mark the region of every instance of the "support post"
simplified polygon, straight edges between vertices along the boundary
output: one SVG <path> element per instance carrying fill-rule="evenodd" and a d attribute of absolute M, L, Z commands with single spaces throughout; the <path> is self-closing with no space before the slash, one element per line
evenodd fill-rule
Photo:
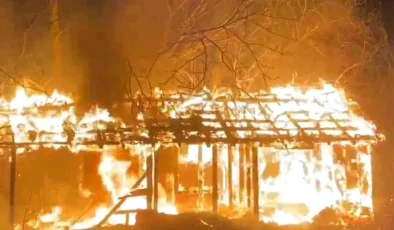
<path fill-rule="evenodd" d="M 244 144 L 240 144 L 239 149 L 239 188 L 239 199 L 241 204 L 244 204 L 245 200 L 245 161 L 245 146 Z"/>
<path fill-rule="evenodd" d="M 252 174 L 250 165 L 251 159 L 251 148 L 248 146 L 246 146 L 246 172 L 247 170 L 246 175 L 247 186 L 246 184 L 247 190 L 247 207 L 248 207 L 250 211 L 250 209 L 252 206 L 252 185 Z"/>
<path fill-rule="evenodd" d="M 127 227 L 130 223 L 129 218 L 130 220 L 130 215 L 131 214 L 127 213 L 125 215 L 125 221 L 127 223 L 125 223 Z"/>
<path fill-rule="evenodd" d="M 217 213 L 218 211 L 218 147 L 217 145 L 213 145 L 212 152 L 212 185 L 213 183 L 212 190 L 212 205 L 213 213 Z"/>
<path fill-rule="evenodd" d="M 15 229 L 14 228 L 15 220 L 15 196 L 16 168 L 16 153 L 15 138 L 13 133 L 12 136 L 12 140 L 13 144 L 11 148 L 11 154 L 9 158 L 10 168 L 10 175 L 9 202 L 9 221 L 11 230 Z"/>
<path fill-rule="evenodd" d="M 153 154 L 154 156 L 154 150 L 152 146 L 152 148 L 151 155 L 146 158 L 147 174 L 147 209 L 153 209 L 153 180 L 154 168 L 153 170 L 154 159 Z"/>
<path fill-rule="evenodd" d="M 233 208 L 233 185 L 232 181 L 233 177 L 233 173 L 232 166 L 233 160 L 234 146 L 230 145 L 228 145 L 228 173 L 227 177 L 228 181 L 228 196 L 229 207 L 230 209 Z"/>
<path fill-rule="evenodd" d="M 159 178 L 159 156 L 160 154 L 154 150 L 155 148 L 155 146 L 153 146 L 153 150 L 152 154 L 153 158 L 153 209 L 156 211 L 158 211 L 158 204 L 159 196 L 158 192 Z"/>
<path fill-rule="evenodd" d="M 253 189 L 253 212 L 256 217 L 259 218 L 259 182 L 258 163 L 258 147 L 256 146 L 254 146 L 252 150 L 253 150 L 252 155 L 252 169 Z"/>
<path fill-rule="evenodd" d="M 198 145 L 198 186 L 198 190 L 199 194 L 197 203 L 197 207 L 201 212 L 204 208 L 205 201 L 204 196 L 204 186 L 205 182 L 204 181 L 205 175 L 204 171 L 203 152 L 203 147 L 202 145 Z"/>

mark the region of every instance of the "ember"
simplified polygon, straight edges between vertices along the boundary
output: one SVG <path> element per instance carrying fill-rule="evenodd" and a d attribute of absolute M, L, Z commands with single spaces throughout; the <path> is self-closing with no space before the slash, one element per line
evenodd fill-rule
<path fill-rule="evenodd" d="M 43 147 L 52 148 L 67 147 L 74 152 L 101 151 L 101 160 L 96 170 L 110 196 L 110 202 L 97 207 L 95 214 L 75 223 L 71 217 L 62 216 L 62 207 L 54 207 L 53 212 L 39 217 L 39 222 L 46 226 L 68 225 L 75 229 L 104 225 L 125 224 L 132 225 L 136 223 L 135 214 L 138 209 L 154 209 L 164 213 L 175 214 L 179 212 L 208 210 L 232 217 L 251 212 L 261 221 L 275 223 L 280 225 L 313 222 L 324 210 L 331 209 L 344 216 L 360 219 L 372 218 L 371 145 L 384 138 L 375 133 L 375 127 L 353 112 L 343 92 L 325 83 L 323 87 L 304 91 L 295 87 L 274 88 L 270 91 L 236 95 L 227 90 L 210 91 L 206 88 L 197 94 L 167 93 L 157 89 L 153 97 L 148 100 L 137 94 L 136 99 L 144 110 L 136 116 L 135 123 L 129 125 L 110 116 L 107 110 L 96 108 L 79 118 L 75 114 L 72 99 L 56 92 L 50 96 L 41 95 L 27 96 L 23 90 L 19 90 L 14 100 L 2 102 L 0 120 L 5 130 L 1 135 L 1 147 L 14 146 L 16 153 L 21 154 Z M 128 151 L 129 158 L 116 155 L 122 149 Z"/>

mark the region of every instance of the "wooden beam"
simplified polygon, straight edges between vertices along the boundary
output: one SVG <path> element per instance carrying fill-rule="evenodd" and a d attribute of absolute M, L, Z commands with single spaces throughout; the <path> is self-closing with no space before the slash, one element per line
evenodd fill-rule
<path fill-rule="evenodd" d="M 126 200 L 126 198 L 122 198 L 124 199 L 120 199 L 118 203 L 114 206 L 112 208 L 108 213 L 98 224 L 94 226 L 95 228 L 100 227 L 107 222 L 107 221 L 110 217 L 111 216 L 115 213 L 118 208 L 120 208 L 120 207 Z"/>
<path fill-rule="evenodd" d="M 212 150 L 212 207 L 213 213 L 217 213 L 218 211 L 218 147 L 217 145 L 213 145 Z"/>
<path fill-rule="evenodd" d="M 119 198 L 120 199 L 126 199 L 132 197 L 145 196 L 149 195 L 148 193 L 148 189 L 146 188 L 138 188 L 140 189 L 135 189 L 129 192 L 130 193 L 126 195 Z"/>
<path fill-rule="evenodd" d="M 132 186 L 132 190 L 134 190 L 129 194 L 125 196 L 119 198 L 119 199 L 118 203 L 114 206 L 112 208 L 107 214 L 95 227 L 100 227 L 107 222 L 111 215 L 115 214 L 118 209 L 127 199 L 129 197 L 137 196 L 142 195 L 146 195 L 148 190 L 149 189 L 139 189 L 135 190 L 139 186 L 141 182 L 146 176 L 146 174 L 145 174 Z M 147 197 L 149 197 L 148 195 Z M 149 207 L 148 205 L 147 207 Z"/>

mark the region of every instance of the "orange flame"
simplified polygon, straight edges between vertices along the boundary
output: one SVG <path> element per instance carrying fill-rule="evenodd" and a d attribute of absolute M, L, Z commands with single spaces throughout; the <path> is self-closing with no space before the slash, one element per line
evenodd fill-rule
<path fill-rule="evenodd" d="M 361 209 L 366 208 L 372 210 L 372 187 L 370 150 L 369 146 L 373 141 L 361 142 L 355 145 L 346 141 L 337 142 L 330 144 L 320 144 L 314 149 L 286 149 L 276 146 L 258 147 L 260 221 L 282 224 L 298 224 L 304 222 L 312 222 L 314 217 L 324 209 L 332 207 L 352 216 L 361 216 Z M 325 83 L 322 88 L 303 91 L 294 86 L 273 88 L 270 93 L 260 92 L 239 96 L 244 100 L 231 100 L 233 94 L 228 91 L 211 92 L 207 89 L 196 95 L 185 95 L 178 93 L 165 95 L 161 89 L 156 89 L 154 98 L 186 99 L 181 103 L 166 102 L 162 112 L 173 118 L 188 118 L 196 111 L 200 111 L 204 126 L 219 128 L 224 125 L 217 120 L 224 118 L 234 127 L 239 128 L 235 133 L 241 138 L 257 135 L 269 135 L 274 136 L 289 135 L 296 138 L 303 131 L 307 135 L 315 136 L 320 134 L 319 128 L 325 129 L 323 135 L 340 136 L 345 134 L 337 125 L 350 128 L 347 133 L 350 137 L 365 136 L 376 137 L 375 126 L 351 111 L 349 102 L 343 92 Z M 71 145 L 73 152 L 86 148 L 78 145 L 78 141 L 94 138 L 90 131 L 106 129 L 111 122 L 125 128 L 123 123 L 110 116 L 108 110 L 97 108 L 88 112 L 80 121 L 75 114 L 72 99 L 56 92 L 49 96 L 45 95 L 28 96 L 24 90 L 19 89 L 14 99 L 9 102 L 1 99 L 0 125 L 5 126 L 9 125 L 15 136 L 15 143 L 43 142 L 45 147 L 58 147 Z M 94 216 L 74 224 L 72 228 L 77 229 L 91 227 L 98 223 L 118 201 L 119 197 L 128 194 L 129 190 L 138 178 L 127 173 L 129 168 L 134 166 L 129 162 L 116 159 L 109 148 L 104 149 L 98 171 L 107 190 L 111 197 L 111 203 L 102 205 L 96 209 Z M 361 178 L 357 186 L 349 188 L 345 185 L 348 180 L 348 167 L 334 159 L 333 144 L 337 144 L 343 147 L 351 144 L 356 150 L 358 159 L 348 159 L 356 162 L 359 171 L 357 176 Z M 228 167 L 232 167 L 233 171 L 232 183 L 234 191 L 240 188 L 240 176 L 241 153 L 240 144 L 234 147 L 234 162 L 228 162 L 226 145 L 222 145 L 219 154 L 219 168 L 225 177 Z M 198 145 L 189 145 L 187 153 L 180 161 L 184 164 L 200 164 L 208 168 L 212 160 L 212 148 L 202 145 L 202 163 L 198 158 Z M 230 198 L 226 179 L 222 177 L 219 181 L 221 189 L 220 204 L 228 206 L 230 199 L 239 210 L 247 209 L 246 205 L 245 194 L 236 194 L 235 198 Z M 121 206 L 120 210 L 147 209 L 146 197 L 131 197 Z M 177 214 L 176 205 L 167 201 L 160 186 L 159 212 Z M 52 213 L 40 216 L 40 223 L 61 222 L 61 207 L 55 207 Z M 107 221 L 111 225 L 125 223 L 125 216 L 115 214 Z M 70 145 L 66 131 L 67 126 L 75 127 L 76 137 Z M 276 167 L 276 175 L 267 177 L 265 173 L 271 167 Z M 227 132 L 217 131 L 214 135 L 227 139 Z M 267 101 L 264 105 L 259 101 L 248 102 L 247 97 Z M 130 213 L 130 224 L 135 224 L 135 215 Z M 143 123 L 145 115 L 141 113 L 136 118 Z M 58 110 L 48 109 L 39 109 L 48 106 L 56 106 Z M 18 147 L 18 154 L 26 151 L 26 147 Z M 149 155 L 147 149 L 139 148 L 143 155 Z M 30 135 L 32 131 L 38 133 L 33 141 Z M 266 114 L 261 111 L 262 105 L 266 108 Z M 346 208 L 345 203 L 351 204 L 353 208 Z M 142 131 L 141 135 L 149 136 L 147 132 Z M 368 146 L 365 151 L 359 146 Z M 186 190 L 181 184 L 179 190 Z M 260 122 L 269 119 L 270 123 Z M 147 186 L 145 180 L 141 186 Z M 97 151 L 98 148 L 88 147 Z M 253 132 L 247 128 L 254 128 Z M 319 157 L 315 156 L 318 151 Z"/>

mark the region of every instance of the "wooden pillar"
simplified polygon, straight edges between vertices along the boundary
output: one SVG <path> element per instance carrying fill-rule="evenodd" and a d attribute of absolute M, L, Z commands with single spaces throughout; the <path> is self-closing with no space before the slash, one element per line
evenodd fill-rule
<path fill-rule="evenodd" d="M 253 212 L 254 214 L 258 219 L 259 215 L 259 185 L 258 160 L 258 147 L 256 146 L 253 147 L 252 158 L 252 169 L 253 189 Z"/>
<path fill-rule="evenodd" d="M 147 209 L 153 209 L 153 177 L 154 171 L 153 167 L 154 163 L 154 159 L 153 154 L 154 150 L 152 147 L 151 155 L 146 158 L 147 174 Z"/>
<path fill-rule="evenodd" d="M 232 181 L 233 177 L 233 173 L 232 166 L 233 160 L 234 146 L 230 145 L 228 145 L 228 173 L 227 177 L 228 181 L 228 185 L 229 205 L 230 208 L 233 208 L 233 185 Z"/>
<path fill-rule="evenodd" d="M 245 199 L 245 164 L 245 146 L 244 144 L 240 144 L 239 149 L 239 188 L 239 198 L 241 203 L 244 203 Z"/>
<path fill-rule="evenodd" d="M 127 227 L 130 223 L 129 218 L 130 220 L 130 215 L 131 214 L 127 213 L 125 215 L 125 222 Z"/>
<path fill-rule="evenodd" d="M 213 213 L 217 213 L 218 211 L 218 147 L 217 145 L 213 145 L 212 152 L 212 205 Z"/>
<path fill-rule="evenodd" d="M 246 184 L 247 192 L 247 207 L 250 209 L 252 206 L 252 174 L 250 165 L 251 161 L 251 148 L 250 146 L 246 146 L 246 176 L 247 186 Z"/>
<path fill-rule="evenodd" d="M 205 201 L 204 196 L 204 189 L 205 179 L 204 181 L 205 175 L 204 171 L 203 152 L 203 147 L 202 145 L 198 145 L 198 176 L 197 174 L 198 180 L 198 192 L 199 194 L 197 202 L 197 207 L 201 212 L 204 208 Z"/>
<path fill-rule="evenodd" d="M 154 150 L 155 148 L 155 146 L 151 146 L 153 147 L 152 153 L 153 159 L 153 208 L 156 212 L 158 209 L 158 204 L 159 196 L 158 192 L 159 182 L 159 166 L 160 154 Z"/>

